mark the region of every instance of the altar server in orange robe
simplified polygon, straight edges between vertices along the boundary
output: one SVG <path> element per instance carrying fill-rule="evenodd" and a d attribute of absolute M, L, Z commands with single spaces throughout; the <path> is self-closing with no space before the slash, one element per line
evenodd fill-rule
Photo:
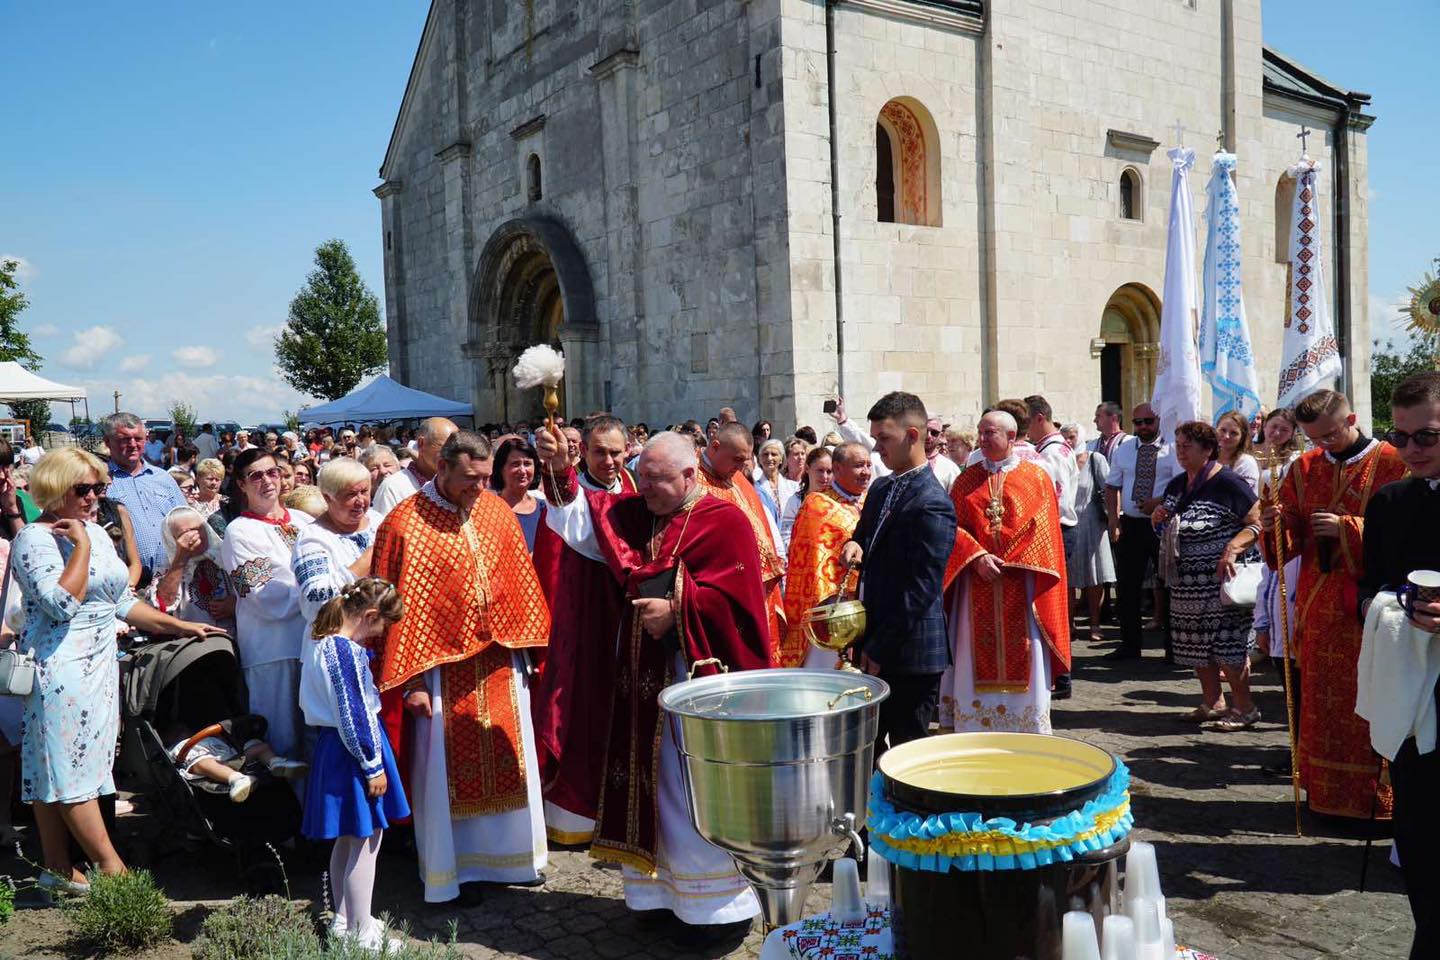
<path fill-rule="evenodd" d="M 844 566 L 840 558 L 841 547 L 851 538 L 858 521 L 871 474 L 870 452 L 863 444 L 851 442 L 838 445 L 833 452 L 834 478 L 829 488 L 811 492 L 805 499 L 796 517 L 791 537 L 784 591 L 787 638 L 786 649 L 807 648 L 804 664 L 807 668 L 832 669 L 835 664 L 835 653 L 812 646 L 804 633 L 804 616 L 808 610 L 834 597 L 840 590 Z M 843 586 L 846 598 L 854 597 L 859 572 L 853 570 Z"/>
<path fill-rule="evenodd" d="M 1315 447 L 1293 462 L 1280 484 L 1279 505 L 1267 507 L 1262 517 L 1262 548 L 1267 564 L 1274 568 L 1278 558 L 1273 532 L 1277 511 L 1282 523 L 1284 557 L 1301 557 L 1298 583 L 1286 584 L 1296 608 L 1291 632 L 1300 667 L 1299 773 L 1310 809 L 1318 813 L 1362 819 L 1390 819 L 1393 807 L 1390 785 L 1377 779 L 1382 763 L 1371 747 L 1368 722 L 1355 714 L 1359 654 L 1364 630 L 1356 617 L 1359 580 L 1364 576 L 1363 549 L 1364 512 L 1373 494 L 1385 485 L 1403 478 L 1408 470 L 1392 445 L 1363 435 L 1345 396 L 1323 389 L 1304 398 L 1295 408 L 1296 419 Z"/>
<path fill-rule="evenodd" d="M 1069 671 L 1070 649 L 1067 582 L 1054 481 L 1040 465 L 1018 458 L 1013 449 L 1018 427 L 1011 414 L 994 410 L 981 418 L 978 437 L 983 459 L 956 479 L 950 492 L 957 516 L 956 543 L 946 571 L 946 601 L 953 665 L 941 684 L 940 725 L 960 731 L 1051 732 L 1050 697 L 1053 678 Z"/>
<path fill-rule="evenodd" d="M 442 445 L 436 476 L 391 511 L 376 533 L 372 573 L 395 584 L 406 604 L 406 614 L 377 649 L 374 672 L 383 695 L 382 715 L 409 786 L 425 900 L 438 903 L 458 897 L 460 883 L 476 881 L 529 885 L 539 882 L 547 856 L 539 774 L 522 650 L 546 645 L 550 626 L 549 613 L 519 525 L 508 505 L 485 488 L 493 467 L 489 442 L 477 434 L 460 430 Z"/>
<path fill-rule="evenodd" d="M 798 667 L 805 661 L 807 645 L 784 632 L 786 618 L 782 580 L 786 571 L 785 558 L 779 547 L 782 541 L 778 527 L 743 469 L 751 454 L 753 442 L 751 431 L 742 424 L 732 421 L 722 425 L 701 454 L 697 481 L 702 489 L 719 499 L 733 504 L 741 509 L 755 538 L 760 558 L 771 642 L 771 666 Z"/>

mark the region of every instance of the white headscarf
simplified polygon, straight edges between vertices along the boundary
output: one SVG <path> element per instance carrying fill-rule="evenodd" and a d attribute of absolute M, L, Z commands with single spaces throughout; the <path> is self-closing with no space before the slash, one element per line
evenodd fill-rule
<path fill-rule="evenodd" d="M 205 540 L 205 548 L 203 552 L 187 561 L 183 579 L 187 584 L 194 575 L 195 568 L 201 560 L 210 559 L 217 567 L 221 566 L 221 553 L 222 539 L 197 510 L 190 506 L 175 507 L 166 515 L 162 528 L 162 540 L 168 559 L 173 560 L 177 551 L 174 527 L 180 519 L 197 519 L 200 523 L 199 529 Z"/>

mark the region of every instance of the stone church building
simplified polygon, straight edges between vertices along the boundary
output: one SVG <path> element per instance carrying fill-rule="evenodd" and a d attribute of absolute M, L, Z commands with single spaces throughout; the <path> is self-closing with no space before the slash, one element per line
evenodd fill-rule
<path fill-rule="evenodd" d="M 1368 417 L 1366 95 L 1339 87 L 1262 43 L 1261 0 L 433 0 L 380 174 L 391 375 L 405 383 L 475 404 L 477 421 L 533 417 L 539 397 L 515 391 L 508 370 L 524 346 L 551 341 L 567 354 L 566 414 L 604 409 L 657 424 L 735 407 L 743 419 L 822 425 L 821 403 L 841 390 L 858 412 L 891 388 L 918 392 L 933 412 L 969 426 L 989 400 L 1043 391 L 1063 418 L 1085 421 L 1101 397 L 1129 405 L 1149 397 L 1156 363 L 1171 165 L 1165 150 L 1179 137 L 1199 154 L 1192 176 L 1198 251 L 1204 251 L 1204 188 L 1216 144 L 1238 153 L 1237 185 L 1243 208 L 1244 287 L 1265 397 L 1273 397 L 1279 362 L 1293 165 L 1309 128 L 1308 152 L 1319 160 L 1326 290 L 1346 363 L 1344 382 Z"/>

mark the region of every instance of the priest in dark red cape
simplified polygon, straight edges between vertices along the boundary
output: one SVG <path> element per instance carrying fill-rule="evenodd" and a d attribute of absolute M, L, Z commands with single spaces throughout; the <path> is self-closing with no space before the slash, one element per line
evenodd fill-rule
<path fill-rule="evenodd" d="M 559 535 L 542 523 L 537 533 L 534 560 L 552 610 L 551 637 L 544 664 L 532 688 L 531 705 L 541 770 L 547 833 L 551 840 L 566 845 L 588 844 L 592 840 L 615 684 L 615 641 L 627 603 L 606 563 L 591 558 L 566 545 Z M 602 414 L 586 421 L 582 434 L 579 486 L 585 490 L 622 495 L 636 493 L 634 477 L 624 468 L 627 432 L 622 420 Z"/>
<path fill-rule="evenodd" d="M 697 454 L 692 440 L 669 431 L 652 436 L 638 463 L 636 496 L 580 489 L 560 438 L 543 431 L 537 440 L 549 507 L 546 523 L 574 550 L 606 564 L 626 605 L 613 649 L 617 659 L 592 857 L 622 864 L 627 907 L 638 911 L 669 909 L 684 923 L 698 925 L 747 924 L 759 911 L 759 903 L 727 854 L 702 839 L 691 824 L 675 743 L 656 700 L 661 690 L 692 672 L 698 676 L 713 674 L 722 665 L 731 672 L 768 667 L 770 640 L 759 553 L 753 537 L 734 535 L 749 524 L 738 507 L 705 494 L 697 482 Z"/>
<path fill-rule="evenodd" d="M 941 681 L 940 725 L 961 732 L 997 731 L 1051 733 L 1050 703 L 1053 678 L 1070 670 L 1069 599 L 1055 482 L 1038 464 L 1020 459 L 1013 449 L 1018 427 L 1011 414 L 994 410 L 981 418 L 978 434 L 982 460 L 962 473 L 949 490 L 957 518 L 956 542 L 945 574 L 947 623 L 951 638 L 952 668 Z"/>

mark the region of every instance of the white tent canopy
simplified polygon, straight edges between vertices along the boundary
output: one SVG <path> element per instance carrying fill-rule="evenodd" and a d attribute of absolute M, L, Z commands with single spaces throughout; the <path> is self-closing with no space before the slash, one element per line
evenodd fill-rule
<path fill-rule="evenodd" d="M 0 362 L 0 401 L 5 403 L 35 400 L 82 401 L 88 398 L 84 388 L 68 386 L 48 380 L 23 368 L 17 361 Z"/>

